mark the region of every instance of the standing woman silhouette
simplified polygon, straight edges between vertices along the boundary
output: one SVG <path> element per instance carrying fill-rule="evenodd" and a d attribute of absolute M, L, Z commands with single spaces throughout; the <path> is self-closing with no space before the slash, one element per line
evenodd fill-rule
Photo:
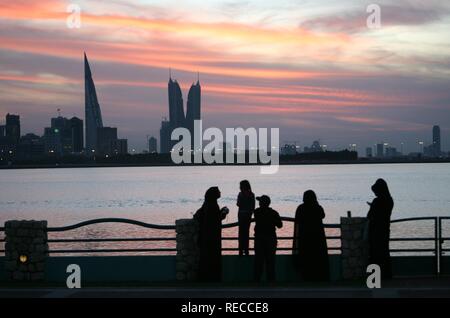
<path fill-rule="evenodd" d="M 303 204 L 299 205 L 296 211 L 294 229 L 294 240 L 293 244 L 294 264 L 299 271 L 304 281 L 325 281 L 329 280 L 329 263 L 327 245 L 323 221 L 325 214 L 323 209 L 319 204 L 316 195 L 313 190 L 307 190 L 303 196 Z"/>
<path fill-rule="evenodd" d="M 237 199 L 238 213 L 239 235 L 239 255 L 249 255 L 249 234 L 251 218 L 253 213 L 255 209 L 255 196 L 252 191 L 251 186 L 248 180 L 242 180 L 240 183 L 240 192 Z"/>
<path fill-rule="evenodd" d="M 201 208 L 195 213 L 194 218 L 199 222 L 199 247 L 200 251 L 199 260 L 199 277 L 200 281 L 209 282 L 220 282 L 222 274 L 221 263 L 221 229 L 222 221 L 228 213 L 228 209 L 225 207 L 220 210 L 217 200 L 220 198 L 221 194 L 218 187 L 210 187 L 205 194 L 205 199 Z"/>
<path fill-rule="evenodd" d="M 393 200 L 389 191 L 386 181 L 382 179 L 378 179 L 372 187 L 372 190 L 376 197 L 371 203 L 367 203 L 371 206 L 367 216 L 369 224 L 368 223 L 369 264 L 376 264 L 380 266 L 382 278 L 387 279 L 392 278 L 391 260 L 389 251 L 390 229 L 390 220 L 394 204 Z"/>

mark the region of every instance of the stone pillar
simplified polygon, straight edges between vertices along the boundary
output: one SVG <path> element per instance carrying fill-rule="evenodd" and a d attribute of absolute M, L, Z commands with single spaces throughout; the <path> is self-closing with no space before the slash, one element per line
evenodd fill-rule
<path fill-rule="evenodd" d="M 341 217 L 341 235 L 342 253 L 341 257 L 342 265 L 342 272 L 343 278 L 348 280 L 355 279 L 361 279 L 366 277 L 366 271 L 368 256 L 368 245 L 364 238 L 364 234 L 366 223 L 366 218 L 362 217 Z"/>
<path fill-rule="evenodd" d="M 35 281 L 44 280 L 45 276 L 45 265 L 48 254 L 47 231 L 47 221 L 7 221 L 5 224 L 5 269 L 10 280 L 17 281 Z"/>
<path fill-rule="evenodd" d="M 176 261 L 176 279 L 179 281 L 196 281 L 198 276 L 199 256 L 198 238 L 199 230 L 198 222 L 193 219 L 181 219 L 176 221 L 176 246 L 177 250 Z"/>

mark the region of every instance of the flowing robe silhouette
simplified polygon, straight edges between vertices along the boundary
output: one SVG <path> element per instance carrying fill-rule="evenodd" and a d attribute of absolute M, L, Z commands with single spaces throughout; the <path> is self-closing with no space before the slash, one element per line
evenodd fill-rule
<path fill-rule="evenodd" d="M 309 281 L 322 281 L 329 280 L 329 264 L 326 237 L 323 223 L 322 221 L 325 216 L 323 208 L 318 204 L 316 200 L 302 204 L 297 208 L 295 217 L 293 250 L 294 264 L 304 280 Z"/>
<path fill-rule="evenodd" d="M 375 193 L 376 197 L 370 204 L 370 209 L 367 216 L 369 222 L 368 227 L 369 264 L 377 264 L 380 266 L 382 278 L 390 279 L 392 276 L 391 262 L 389 250 L 390 230 L 390 220 L 394 204 L 393 200 L 389 192 L 386 182 L 380 178 L 372 187 L 373 192 Z"/>
<path fill-rule="evenodd" d="M 199 280 L 207 282 L 217 282 L 221 280 L 222 273 L 221 264 L 221 222 L 227 215 L 221 211 L 216 200 L 220 197 L 220 193 L 217 187 L 213 187 L 208 190 L 205 195 L 205 201 L 201 208 L 195 213 L 194 218 L 199 222 L 199 240 L 198 242 L 200 251 L 199 260 Z"/>

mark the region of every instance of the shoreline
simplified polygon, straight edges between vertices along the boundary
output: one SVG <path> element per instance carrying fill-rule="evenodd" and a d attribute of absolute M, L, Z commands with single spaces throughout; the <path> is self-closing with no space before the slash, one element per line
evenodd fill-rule
<path fill-rule="evenodd" d="M 185 164 L 163 163 L 96 163 L 74 164 L 41 164 L 19 165 L 8 165 L 0 166 L 0 170 L 10 170 L 33 169 L 51 169 L 74 168 L 108 168 L 131 167 L 194 167 L 223 166 L 248 166 L 255 167 L 264 166 L 261 164 L 247 164 L 249 163 L 240 164 L 234 163 L 230 164 L 226 163 L 206 164 Z M 292 161 L 279 162 L 279 166 L 304 165 L 348 165 L 371 164 L 410 164 L 443 163 L 450 163 L 450 158 L 444 159 L 423 159 L 401 160 L 397 159 L 387 160 L 362 159 L 356 160 L 314 160 Z"/>

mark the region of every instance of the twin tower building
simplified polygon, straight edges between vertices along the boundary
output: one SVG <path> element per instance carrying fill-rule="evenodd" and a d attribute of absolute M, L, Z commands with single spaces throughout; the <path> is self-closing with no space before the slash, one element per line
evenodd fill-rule
<path fill-rule="evenodd" d="M 169 116 L 169 121 L 166 119 L 162 121 L 160 132 L 160 153 L 170 153 L 173 146 L 177 141 L 171 141 L 171 134 L 173 130 L 180 127 L 187 128 L 190 132 L 191 136 L 194 136 L 194 120 L 201 120 L 201 88 L 199 80 L 197 78 L 197 83 L 193 84 L 189 90 L 187 103 L 186 116 L 184 112 L 184 106 L 182 92 L 179 83 L 170 76 L 168 84 Z"/>
<path fill-rule="evenodd" d="M 117 128 L 108 127 L 104 127 L 102 117 L 101 111 L 96 92 L 95 86 L 86 54 L 85 53 L 84 58 L 85 84 L 85 108 L 86 146 L 85 150 L 87 155 L 95 155 L 99 154 L 106 155 L 122 154 L 127 153 L 127 140 L 117 138 Z M 198 78 L 196 83 L 191 86 L 188 95 L 186 117 L 184 113 L 184 108 L 182 92 L 180 86 L 176 80 L 172 80 L 170 75 L 168 86 L 169 108 L 169 121 L 166 119 L 162 121 L 160 132 L 160 153 L 169 153 L 176 142 L 171 140 L 171 134 L 173 130 L 180 127 L 187 128 L 190 132 L 194 137 L 194 121 L 201 119 L 201 87 Z"/>

